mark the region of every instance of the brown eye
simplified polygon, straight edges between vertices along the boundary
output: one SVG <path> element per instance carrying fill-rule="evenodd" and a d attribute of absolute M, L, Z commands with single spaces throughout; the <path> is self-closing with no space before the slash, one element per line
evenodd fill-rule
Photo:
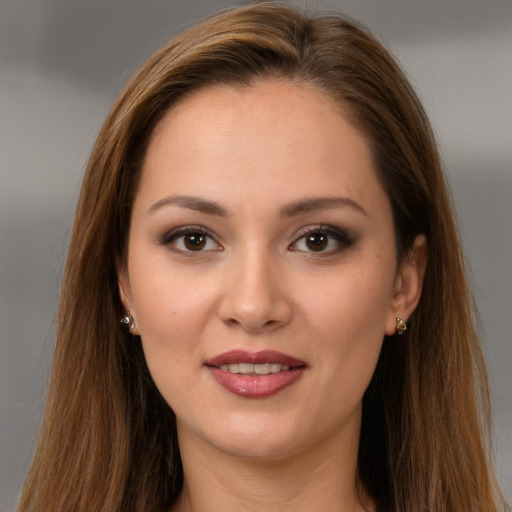
<path fill-rule="evenodd" d="M 201 233 L 191 233 L 183 236 L 183 242 L 186 248 L 191 251 L 200 251 L 205 248 L 207 241 L 207 236 Z"/>
<path fill-rule="evenodd" d="M 324 256 L 333 255 L 351 246 L 354 241 L 352 237 L 348 235 L 346 231 L 333 227 L 319 226 L 317 227 L 305 228 L 298 236 L 295 242 L 290 246 L 290 250 L 305 253 L 316 253 L 320 256 Z"/>
<path fill-rule="evenodd" d="M 164 235 L 161 240 L 160 243 L 174 252 L 188 254 L 212 251 L 219 251 L 223 250 L 222 246 L 218 244 L 214 236 L 203 230 L 202 228 L 193 226 L 185 226 L 174 230 Z"/>
<path fill-rule="evenodd" d="M 329 238 L 326 234 L 318 232 L 319 233 L 313 233 L 305 237 L 305 243 L 308 248 L 312 251 L 317 252 L 323 251 L 327 247 L 329 242 Z"/>

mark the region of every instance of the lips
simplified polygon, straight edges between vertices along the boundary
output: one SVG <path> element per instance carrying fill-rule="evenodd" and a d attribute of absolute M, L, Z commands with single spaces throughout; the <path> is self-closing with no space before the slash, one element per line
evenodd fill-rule
<path fill-rule="evenodd" d="M 246 398 L 263 398 L 272 396 L 296 382 L 303 374 L 306 368 L 305 363 L 289 355 L 280 352 L 269 350 L 257 352 L 251 352 L 240 350 L 233 350 L 214 357 L 206 361 L 205 365 L 215 380 L 226 390 L 238 396 Z"/>

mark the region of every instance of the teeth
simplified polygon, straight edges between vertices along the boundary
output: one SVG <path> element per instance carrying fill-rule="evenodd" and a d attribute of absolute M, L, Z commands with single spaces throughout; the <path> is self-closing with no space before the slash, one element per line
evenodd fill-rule
<path fill-rule="evenodd" d="M 226 369 L 232 373 L 240 373 L 240 371 L 239 364 L 231 364 L 227 365 L 228 368 Z"/>
<path fill-rule="evenodd" d="M 228 371 L 232 373 L 248 375 L 254 374 L 259 375 L 266 375 L 278 373 L 282 371 L 287 371 L 291 368 L 287 365 L 282 365 L 278 363 L 265 363 L 261 364 L 243 363 L 236 363 L 232 364 L 224 364 L 219 367 L 222 371 Z"/>
<path fill-rule="evenodd" d="M 241 374 L 250 374 L 254 373 L 254 364 L 248 363 L 239 363 L 239 369 Z"/>
<path fill-rule="evenodd" d="M 254 367 L 254 373 L 258 374 L 259 375 L 266 375 L 270 373 L 271 372 L 270 367 L 270 363 L 266 363 L 264 364 L 255 364 Z"/>
<path fill-rule="evenodd" d="M 270 372 L 273 373 L 277 373 L 282 370 L 282 365 L 281 365 L 277 363 L 271 363 L 270 366 Z"/>

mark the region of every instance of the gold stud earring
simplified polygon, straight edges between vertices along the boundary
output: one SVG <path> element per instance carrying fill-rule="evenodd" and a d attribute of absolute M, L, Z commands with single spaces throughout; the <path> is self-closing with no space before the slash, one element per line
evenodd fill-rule
<path fill-rule="evenodd" d="M 125 312 L 127 313 L 121 317 L 120 322 L 121 324 L 127 328 L 129 332 L 132 332 L 135 327 L 135 323 L 134 319 L 129 312 Z"/>
<path fill-rule="evenodd" d="M 397 326 L 396 324 L 397 333 L 400 335 L 404 333 L 407 329 L 407 322 L 400 318 L 396 318 Z"/>

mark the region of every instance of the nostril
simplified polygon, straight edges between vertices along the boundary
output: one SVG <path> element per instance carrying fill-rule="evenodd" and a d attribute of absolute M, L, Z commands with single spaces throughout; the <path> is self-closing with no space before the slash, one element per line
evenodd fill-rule
<path fill-rule="evenodd" d="M 258 310 L 254 309 L 238 309 L 225 303 L 219 310 L 219 317 L 225 324 L 231 327 L 239 327 L 250 333 L 255 333 L 277 329 L 289 322 L 291 318 L 291 311 L 288 306 L 284 306 Z"/>
<path fill-rule="evenodd" d="M 272 277 L 269 271 L 268 253 L 248 256 L 243 253 L 238 262 L 234 262 L 226 279 L 226 286 L 219 302 L 218 316 L 225 324 L 233 327 L 238 326 L 249 332 L 256 332 L 275 329 L 289 322 L 291 315 L 291 308 L 287 299 L 286 289 L 281 286 L 280 281 Z"/>

